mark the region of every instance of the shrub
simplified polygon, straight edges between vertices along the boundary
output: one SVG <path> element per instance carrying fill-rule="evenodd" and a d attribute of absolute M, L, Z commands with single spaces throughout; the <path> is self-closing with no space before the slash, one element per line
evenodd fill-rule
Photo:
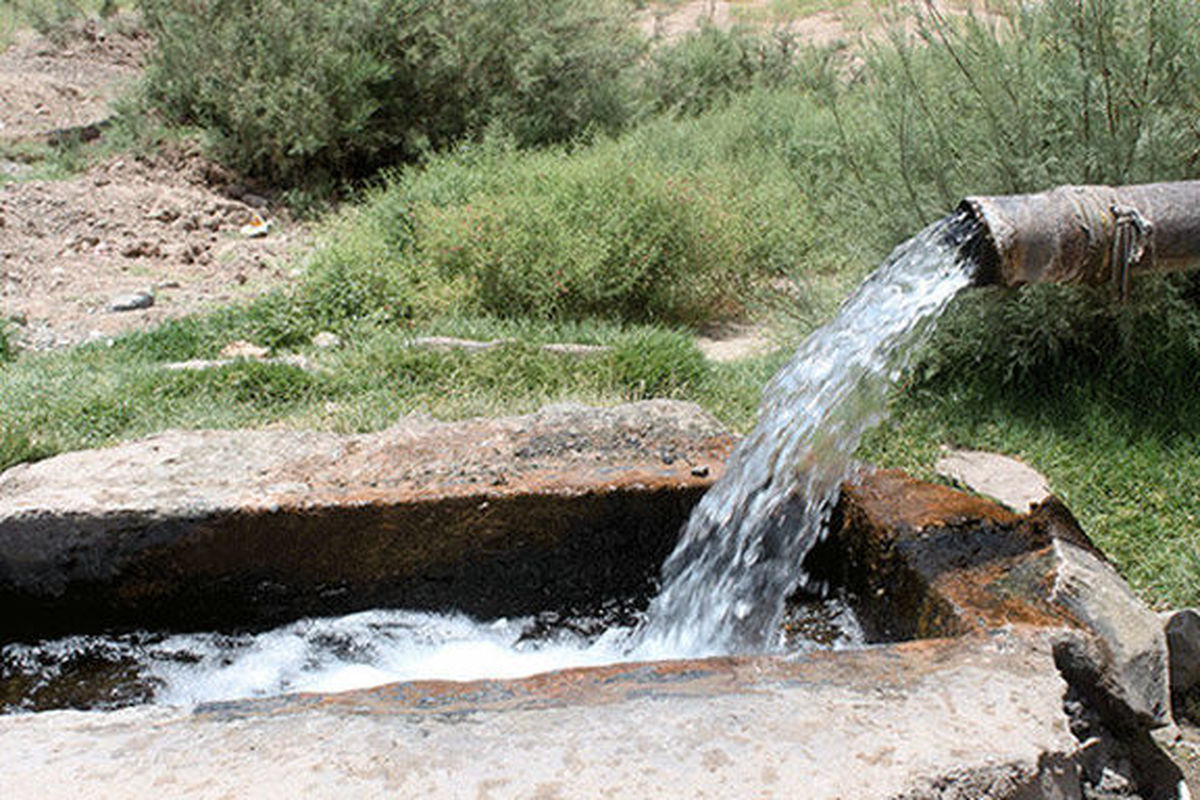
<path fill-rule="evenodd" d="M 1200 387 L 1196 364 L 1200 363 L 1200 277 L 1195 275 L 1146 276 L 1135 282 L 1133 298 L 1126 304 L 1113 299 L 1109 290 L 1036 284 L 1017 291 L 989 290 L 966 293 L 941 323 L 920 372 L 926 383 L 933 388 L 964 385 L 1007 396 L 1054 397 L 1079 386 L 1096 386 L 1129 408 L 1138 408 L 1144 419 L 1159 414 L 1171 415 L 1193 404 Z"/>
<path fill-rule="evenodd" d="M 556 320 L 608 319 L 613 321 L 697 324 L 738 315 L 764 282 L 794 269 L 813 249 L 814 232 L 804 193 L 761 149 L 745 146 L 755 123 L 734 113 L 684 124 L 662 119 L 615 140 L 602 140 L 585 147 L 528 152 L 496 139 L 431 158 L 423 167 L 395 173 L 316 257 L 318 265 L 338 260 L 346 270 L 375 269 L 400 287 L 415 319 L 465 312 Z"/>
<path fill-rule="evenodd" d="M 632 321 L 692 322 L 733 309 L 742 280 L 740 244 L 716 195 L 698 183 L 639 165 L 637 169 L 605 158 L 591 158 L 524 192 L 487 195 L 461 206 L 421 210 L 418 257 L 427 260 L 442 276 L 468 276 L 476 286 L 481 306 L 497 315 L 566 318 L 604 317 Z"/>
<path fill-rule="evenodd" d="M 142 0 L 143 15 L 158 44 L 147 84 L 152 101 L 177 121 L 201 125 L 214 136 L 219 155 L 234 167 L 271 179 L 291 183 L 359 175 L 495 125 L 507 130 L 524 145 L 562 140 L 588 130 L 619 127 L 630 107 L 626 97 L 628 71 L 641 50 L 620 0 L 338 0 Z"/>
<path fill-rule="evenodd" d="M 917 20 L 915 39 L 898 26 L 890 39 L 871 49 L 854 87 L 835 87 L 823 93 L 826 106 L 839 122 L 839 159 L 867 214 L 889 227 L 894 238 L 917 229 L 955 205 L 964 193 L 1018 193 L 1043 189 L 1058 183 L 1126 183 L 1196 176 L 1198 133 L 1194 112 L 1200 100 L 1200 43 L 1191 34 L 1200 24 L 1200 6 L 1190 0 L 1048 0 L 1034 4 L 1016 4 L 982 18 L 972 16 L 948 18 L 929 11 Z"/>
<path fill-rule="evenodd" d="M 0 364 L 10 361 L 16 356 L 16 346 L 13 340 L 13 335 L 9 323 L 5 320 L 0 320 Z"/>
<path fill-rule="evenodd" d="M 650 110 L 694 115 L 726 104 L 734 97 L 755 88 L 818 85 L 832 79 L 830 51 L 804 47 L 795 35 L 783 29 L 765 33 L 745 27 L 722 30 L 711 24 L 703 24 L 700 29 L 672 43 L 655 48 L 641 76 L 642 90 Z"/>

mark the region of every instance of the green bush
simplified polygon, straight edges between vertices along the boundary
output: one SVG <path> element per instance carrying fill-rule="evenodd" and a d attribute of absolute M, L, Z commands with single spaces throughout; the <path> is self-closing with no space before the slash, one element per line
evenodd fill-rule
<path fill-rule="evenodd" d="M 496 125 L 526 145 L 566 139 L 591 129 L 614 129 L 630 110 L 628 71 L 640 52 L 640 42 L 630 28 L 627 8 L 618 0 L 365 0 L 141 0 L 144 18 L 158 45 L 151 63 L 147 85 L 152 101 L 176 121 L 197 124 L 213 134 L 219 155 L 237 169 L 278 181 L 298 183 L 360 175 Z"/>
<path fill-rule="evenodd" d="M 820 85 L 832 79 L 830 52 L 804 47 L 795 35 L 783 29 L 765 33 L 745 27 L 722 30 L 711 24 L 703 24 L 700 29 L 672 43 L 656 47 L 641 74 L 642 89 L 650 110 L 693 115 L 725 105 L 734 97 L 756 88 L 770 88 Z"/>
<path fill-rule="evenodd" d="M 1031 398 L 1060 396 L 1081 386 L 1099 386 L 1111 398 L 1130 408 L 1138 408 L 1144 420 L 1161 415 L 1171 416 L 1194 404 L 1200 384 L 1200 275 L 1146 276 L 1135 282 L 1133 296 L 1127 304 L 1114 299 L 1110 290 L 1039 284 L 1016 290 L 978 290 L 965 294 L 941 323 L 921 368 L 921 376 L 930 387 L 971 386 L 986 392 Z"/>
<path fill-rule="evenodd" d="M 425 210 L 418 221 L 419 255 L 445 277 L 467 277 L 476 285 L 481 306 L 496 315 L 547 318 L 603 317 L 633 321 L 692 322 L 733 310 L 742 281 L 739 266 L 743 261 L 735 231 L 725 221 L 719 197 L 700 184 L 651 169 L 634 168 L 609 158 L 592 158 L 525 192 L 485 195 L 466 205 Z"/>
<path fill-rule="evenodd" d="M 0 320 L 0 364 L 10 361 L 16 356 L 16 346 L 13 340 L 13 335 L 10 326 L 6 320 Z"/>
<path fill-rule="evenodd" d="M 346 275 L 373 273 L 393 288 L 363 299 L 368 303 L 387 297 L 413 320 L 474 313 L 564 321 L 590 319 L 687 325 L 738 316 L 767 282 L 820 259 L 806 194 L 764 149 L 747 146 L 757 121 L 734 111 L 695 121 L 658 120 L 619 138 L 569 150 L 522 151 L 503 141 L 490 140 L 431 158 L 421 167 L 394 173 L 314 256 L 313 271 L 340 270 Z"/>
<path fill-rule="evenodd" d="M 1018 193 L 1040 190 L 1059 183 L 1124 183 L 1192 177 L 1198 175 L 1196 109 L 1200 103 L 1200 41 L 1192 34 L 1200 25 L 1200 4 L 1185 0 L 1048 0 L 1042 3 L 1024 3 L 981 17 L 943 17 L 927 13 L 918 20 L 915 39 L 902 28 L 870 50 L 855 85 L 829 88 L 822 96 L 838 123 L 838 159 L 858 201 L 861 219 L 877 219 L 897 239 L 946 212 L 966 193 Z"/>

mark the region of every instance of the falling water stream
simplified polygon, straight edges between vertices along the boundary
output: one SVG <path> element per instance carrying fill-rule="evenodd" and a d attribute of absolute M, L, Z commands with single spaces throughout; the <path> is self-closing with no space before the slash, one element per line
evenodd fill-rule
<path fill-rule="evenodd" d="M 835 319 L 811 334 L 766 388 L 755 429 L 738 445 L 723 474 L 694 510 L 673 553 L 664 564 L 662 591 L 652 602 L 637 648 L 643 655 L 687 653 L 693 655 L 772 649 L 787 598 L 803 578 L 799 567 L 805 554 L 823 535 L 840 486 L 854 468 L 853 456 L 864 433 L 883 421 L 889 388 L 906 368 L 950 300 L 971 281 L 972 270 L 957 246 L 972 223 L 966 216 L 951 215 L 930 226 L 895 249 L 844 303 Z"/>
<path fill-rule="evenodd" d="M 856 469 L 853 457 L 863 434 L 884 419 L 888 390 L 907 366 L 953 296 L 970 283 L 972 267 L 958 245 L 968 237 L 970 220 L 951 215 L 899 246 L 844 304 L 835 319 L 809 336 L 765 390 L 756 428 L 739 444 L 724 473 L 694 510 L 662 572 L 662 589 L 638 624 L 590 624 L 586 619 L 536 636 L 537 619 L 474 621 L 461 616 L 378 610 L 327 620 L 303 620 L 267 633 L 239 636 L 219 634 L 92 636 L 0 648 L 0 674 L 37 685 L 82 662 L 116 672 L 115 679 L 100 681 L 130 695 L 100 698 L 99 706 L 147 701 L 182 704 L 293 691 L 333 691 L 422 678 L 516 677 L 554 669 L 636 659 L 694 657 L 719 653 L 772 650 L 782 647 L 781 621 L 788 596 L 805 580 L 799 566 L 808 550 L 823 537 L 840 485 Z M 853 616 L 835 604 L 822 612 L 836 623 L 824 646 L 846 645 L 857 638 Z M 123 669 L 139 679 L 121 682 Z"/>

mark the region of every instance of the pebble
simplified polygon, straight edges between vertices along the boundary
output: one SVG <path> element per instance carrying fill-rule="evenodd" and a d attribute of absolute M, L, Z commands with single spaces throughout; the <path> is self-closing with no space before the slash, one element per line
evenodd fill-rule
<path fill-rule="evenodd" d="M 312 345 L 319 349 L 332 349 L 340 346 L 342 342 L 339 336 L 329 331 L 322 331 L 314 336 L 312 340 Z"/>
<path fill-rule="evenodd" d="M 266 198 L 252 193 L 246 193 L 242 195 L 241 200 L 247 205 L 259 209 L 266 208 L 268 202 Z"/>
<path fill-rule="evenodd" d="M 224 346 L 219 353 L 219 357 L 223 359 L 236 359 L 240 358 L 255 359 L 261 359 L 267 357 L 270 353 L 269 349 L 244 340 L 236 340 Z"/>
<path fill-rule="evenodd" d="M 145 309 L 154 305 L 155 299 L 152 292 L 142 291 L 117 296 L 112 299 L 108 306 L 109 311 L 116 312 L 121 312 Z"/>

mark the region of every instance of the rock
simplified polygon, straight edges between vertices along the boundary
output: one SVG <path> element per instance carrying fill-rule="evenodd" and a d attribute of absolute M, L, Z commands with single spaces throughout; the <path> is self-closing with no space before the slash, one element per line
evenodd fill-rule
<path fill-rule="evenodd" d="M 442 352 L 448 352 L 456 350 L 471 352 L 477 352 L 491 349 L 514 342 L 510 339 L 499 339 L 486 341 L 462 339 L 454 337 L 429 336 L 427 337 L 416 337 L 411 341 L 410 346 L 429 349 Z"/>
<path fill-rule="evenodd" d="M 1170 659 L 1170 677 L 1171 691 L 1179 697 L 1188 694 L 1200 687 L 1200 609 L 1188 608 L 1171 613 L 1165 627 Z"/>
<path fill-rule="evenodd" d="M 1166 636 L 1156 614 L 1144 605 L 1111 565 L 1087 548 L 1063 539 L 1054 539 L 1054 551 L 1056 562 L 1051 599 L 1063 607 L 1093 634 L 1092 641 L 1084 642 L 1071 637 L 1064 638 L 1056 649 L 1056 660 L 1067 679 L 1094 704 L 1101 708 L 1112 725 L 1145 730 L 1173 724 L 1169 696 L 1168 659 Z"/>
<path fill-rule="evenodd" d="M 333 349 L 341 346 L 342 342 L 339 336 L 329 331 L 323 331 L 316 334 L 312 340 L 312 345 L 319 349 Z"/>
<path fill-rule="evenodd" d="M 1031 505 L 1038 503 L 1051 494 L 1048 482 L 1040 473 L 1018 460 L 1007 456 L 981 451 L 947 450 L 934 466 L 937 474 L 953 481 L 979 494 L 987 496 L 1018 512 L 1028 511 Z"/>
<path fill-rule="evenodd" d="M 267 207 L 269 202 L 266 198 L 256 194 L 246 192 L 241 195 L 241 201 L 252 208 L 259 209 L 263 209 Z"/>
<path fill-rule="evenodd" d="M 130 258 L 153 257 L 157 257 L 162 254 L 161 247 L 156 243 L 146 240 L 139 240 L 127 244 L 121 248 L 120 253 L 123 257 Z"/>
<path fill-rule="evenodd" d="M 149 220 L 157 221 L 165 223 L 169 223 L 179 218 L 181 213 L 178 208 L 169 205 L 155 208 L 147 213 L 146 218 Z"/>
<path fill-rule="evenodd" d="M 539 348 L 546 352 L 564 355 L 583 357 L 600 354 L 608 352 L 611 348 L 601 345 L 593 345 L 573 343 L 548 343 Z"/>
<path fill-rule="evenodd" d="M 224 359 L 248 359 L 257 360 L 265 358 L 271 353 L 269 349 L 244 340 L 236 340 L 224 346 L 219 352 L 219 358 Z"/>
<path fill-rule="evenodd" d="M 1014 623 L 1063 628 L 1055 649 L 1056 661 L 1073 688 L 1087 696 L 1111 726 L 1142 731 L 1171 724 L 1167 682 L 1166 638 L 1161 624 L 1093 545 L 1061 501 L 1051 497 L 1024 516 L 1016 516 L 996 504 L 949 489 L 919 482 L 899 471 L 882 471 L 863 476 L 844 488 L 837 515 L 843 522 L 826 546 L 814 550 L 805 564 L 814 580 L 844 588 L 857 598 L 853 609 L 871 641 L 964 634 Z"/>
<path fill-rule="evenodd" d="M 273 227 L 273 223 L 265 219 L 256 212 L 253 212 L 249 222 L 241 226 L 239 230 L 242 235 L 248 238 L 259 238 L 267 236 Z"/>
<path fill-rule="evenodd" d="M 112 312 L 122 312 L 145 309 L 155 305 L 155 294 L 151 291 L 141 291 L 122 295 L 113 298 L 108 305 L 108 310 Z"/>

